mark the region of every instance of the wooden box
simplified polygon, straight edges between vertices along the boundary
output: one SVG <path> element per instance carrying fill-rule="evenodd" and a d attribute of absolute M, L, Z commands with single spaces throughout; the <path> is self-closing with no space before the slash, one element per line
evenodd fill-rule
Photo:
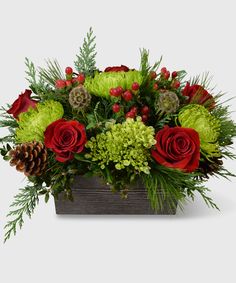
<path fill-rule="evenodd" d="M 136 185 L 129 190 L 127 199 L 121 199 L 120 194 L 111 192 L 110 187 L 102 182 L 100 178 L 96 177 L 89 178 L 82 176 L 77 176 L 73 185 L 72 190 L 74 201 L 65 200 L 61 194 L 57 200 L 55 198 L 56 214 L 69 214 L 92 215 L 137 215 L 170 214 L 176 214 L 177 203 L 174 208 L 167 207 L 164 203 L 162 211 L 153 211 L 148 200 L 146 191 L 142 183 Z"/>

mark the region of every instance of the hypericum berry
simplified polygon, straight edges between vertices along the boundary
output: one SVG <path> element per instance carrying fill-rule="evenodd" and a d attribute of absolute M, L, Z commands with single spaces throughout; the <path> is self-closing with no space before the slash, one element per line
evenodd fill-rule
<path fill-rule="evenodd" d="M 73 73 L 73 69 L 70 67 L 66 67 L 65 72 L 67 75 L 71 75 Z"/>
<path fill-rule="evenodd" d="M 176 78 L 178 75 L 177 71 L 173 71 L 172 74 L 172 78 Z"/>
<path fill-rule="evenodd" d="M 143 122 L 145 123 L 148 119 L 148 117 L 145 113 L 143 116 L 142 114 L 142 118 L 141 116 Z"/>
<path fill-rule="evenodd" d="M 120 105 L 116 103 L 116 105 L 115 103 L 112 107 L 112 109 L 114 113 L 118 113 L 119 112 L 121 107 L 120 106 Z"/>
<path fill-rule="evenodd" d="M 151 79 L 155 79 L 157 77 L 157 73 L 153 71 L 150 72 L 150 77 Z"/>
<path fill-rule="evenodd" d="M 150 111 L 149 107 L 145 105 L 145 106 L 142 107 L 141 112 L 143 114 L 148 114 Z"/>
<path fill-rule="evenodd" d="M 139 83 L 135 82 L 132 84 L 132 90 L 137 91 L 138 90 L 140 86 Z"/>
<path fill-rule="evenodd" d="M 65 82 L 67 87 L 71 87 L 72 85 L 72 81 L 70 80 L 66 80 L 66 82 Z"/>
<path fill-rule="evenodd" d="M 84 73 L 83 75 L 82 73 L 78 75 L 76 79 L 77 79 L 77 81 L 81 84 L 83 84 L 85 80 L 85 78 Z"/>
<path fill-rule="evenodd" d="M 131 107 L 131 108 L 129 112 L 131 112 L 135 114 L 136 117 L 138 110 L 139 109 L 135 106 Z"/>
<path fill-rule="evenodd" d="M 166 67 L 162 67 L 164 68 L 161 68 L 161 73 L 164 74 L 168 71 L 167 70 Z"/>
<path fill-rule="evenodd" d="M 156 82 L 153 86 L 154 90 L 157 90 L 159 86 L 158 85 Z"/>
<path fill-rule="evenodd" d="M 72 78 L 72 81 L 71 79 L 72 84 L 78 83 L 77 78 Z"/>
<path fill-rule="evenodd" d="M 122 96 L 124 100 L 128 102 L 128 101 L 132 100 L 132 96 L 133 98 L 131 91 L 128 90 L 124 92 Z"/>
<path fill-rule="evenodd" d="M 173 82 L 172 87 L 178 89 L 180 86 L 180 82 L 177 80 Z"/>
<path fill-rule="evenodd" d="M 122 95 L 122 94 L 124 91 L 122 87 L 120 86 L 119 85 L 116 89 L 119 96 Z"/>
<path fill-rule="evenodd" d="M 59 89 L 65 88 L 66 86 L 66 82 L 63 80 L 57 80 L 55 84 L 55 87 Z"/>
<path fill-rule="evenodd" d="M 119 96 L 119 92 L 118 92 L 117 88 L 111 88 L 109 92 L 111 96 L 118 97 Z"/>
<path fill-rule="evenodd" d="M 167 80 L 168 80 L 170 76 L 170 72 L 168 71 L 167 70 L 164 74 L 164 78 Z"/>
<path fill-rule="evenodd" d="M 135 113 L 134 113 L 130 111 L 126 113 L 125 117 L 128 118 L 135 118 L 136 114 L 135 116 Z"/>

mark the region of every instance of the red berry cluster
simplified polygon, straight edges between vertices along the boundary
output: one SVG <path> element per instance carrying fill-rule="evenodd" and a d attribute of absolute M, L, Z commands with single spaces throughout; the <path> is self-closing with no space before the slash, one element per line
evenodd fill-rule
<path fill-rule="evenodd" d="M 134 94 L 138 91 L 140 87 L 139 83 L 135 82 L 134 82 L 131 87 L 131 89 L 125 90 L 120 86 L 113 88 L 110 89 L 110 95 L 114 97 L 120 97 L 121 99 L 121 101 L 128 102 L 132 101 Z M 126 118 L 134 118 L 138 115 L 139 111 L 142 118 L 143 122 L 146 122 L 148 119 L 148 115 L 150 111 L 148 106 L 144 106 L 140 109 L 136 106 L 132 106 L 129 110 L 125 115 Z M 121 105 L 119 103 L 115 103 L 112 107 L 113 112 L 116 113 L 120 112 L 121 109 Z"/>
<path fill-rule="evenodd" d="M 180 83 L 179 80 L 175 79 L 178 77 L 178 73 L 177 71 L 173 71 L 171 75 L 171 87 L 177 89 L 180 87 Z M 167 67 L 163 67 L 161 70 L 161 78 L 165 80 L 169 80 L 170 76 L 170 72 L 165 68 Z"/>
<path fill-rule="evenodd" d="M 85 80 L 85 77 L 83 73 L 76 75 L 76 77 L 72 76 L 74 75 L 73 69 L 70 67 L 66 67 L 65 72 L 66 76 L 66 80 L 57 80 L 55 84 L 55 87 L 59 89 L 64 89 L 66 87 L 72 87 L 79 84 L 83 84 Z"/>

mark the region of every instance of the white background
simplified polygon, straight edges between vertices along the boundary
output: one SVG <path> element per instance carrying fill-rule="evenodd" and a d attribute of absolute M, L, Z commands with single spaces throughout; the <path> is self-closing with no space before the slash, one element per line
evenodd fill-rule
<path fill-rule="evenodd" d="M 232 283 L 236 282 L 235 262 L 236 248 L 236 200 L 235 179 L 231 183 L 221 179 L 211 179 L 207 184 L 212 190 L 211 195 L 221 208 L 221 213 L 206 208 L 202 201 L 198 197 L 194 204 L 187 205 L 184 213 L 178 212 L 177 216 L 164 217 L 63 217 L 55 215 L 53 200 L 46 205 L 41 201 L 32 220 L 26 220 L 23 230 L 19 232 L 15 238 L 3 245 L 3 226 L 6 221 L 5 215 L 11 202 L 19 187 L 24 186 L 24 178 L 1 159 L 0 164 L 0 223 L 1 227 L 0 262 L 0 282 L 6 283 L 19 282 L 58 282 L 93 282 L 112 283 L 121 282 L 223 282 Z M 219 90 L 225 90 L 230 97 L 236 94 L 235 71 L 235 29 L 236 23 L 234 1 L 125 1 L 121 0 L 113 1 L 25 1 L 20 1 L 1 1 L 0 8 L 0 78 L 1 84 L 0 104 L 12 103 L 21 91 L 27 87 L 27 83 L 24 79 L 24 57 L 27 56 L 38 65 L 42 65 L 47 58 L 57 58 L 63 67 L 72 64 L 83 38 L 89 27 L 93 25 L 97 40 L 97 65 L 101 68 L 111 65 L 125 64 L 131 67 L 139 67 L 139 47 L 150 48 L 152 62 L 164 54 L 163 65 L 172 70 L 184 69 L 193 75 L 209 70 L 217 83 Z M 235 163 L 227 160 L 226 167 L 235 173 Z M 231 110 L 235 110 L 235 102 Z"/>

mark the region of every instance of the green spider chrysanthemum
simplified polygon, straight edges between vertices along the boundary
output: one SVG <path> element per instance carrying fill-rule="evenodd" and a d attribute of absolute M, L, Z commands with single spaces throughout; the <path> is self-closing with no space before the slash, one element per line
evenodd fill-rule
<path fill-rule="evenodd" d="M 58 102 L 52 100 L 48 100 L 42 103 L 38 103 L 36 108 L 30 108 L 29 111 L 20 114 L 18 123 L 20 127 L 16 131 L 16 139 L 17 143 L 21 143 L 35 141 L 44 141 L 44 132 L 49 124 L 63 117 L 64 111 L 63 106 Z"/>
<path fill-rule="evenodd" d="M 140 72 L 135 70 L 131 70 L 127 72 L 122 71 L 120 72 L 105 72 L 99 73 L 97 72 L 94 77 L 95 78 L 89 77 L 87 77 L 84 85 L 88 92 L 94 95 L 107 98 L 109 97 L 109 92 L 111 88 L 114 88 L 120 86 L 124 89 L 131 89 L 133 82 L 136 82 L 140 84 L 142 83 L 142 76 Z"/>
<path fill-rule="evenodd" d="M 220 157 L 221 155 L 219 149 L 218 136 L 219 138 L 221 124 L 219 120 L 210 114 L 210 113 L 204 106 L 195 104 L 191 104 L 186 106 L 182 108 L 179 114 L 178 119 L 182 127 L 191 128 L 197 131 L 199 135 L 200 139 L 200 144 L 202 153 L 207 157 Z"/>

